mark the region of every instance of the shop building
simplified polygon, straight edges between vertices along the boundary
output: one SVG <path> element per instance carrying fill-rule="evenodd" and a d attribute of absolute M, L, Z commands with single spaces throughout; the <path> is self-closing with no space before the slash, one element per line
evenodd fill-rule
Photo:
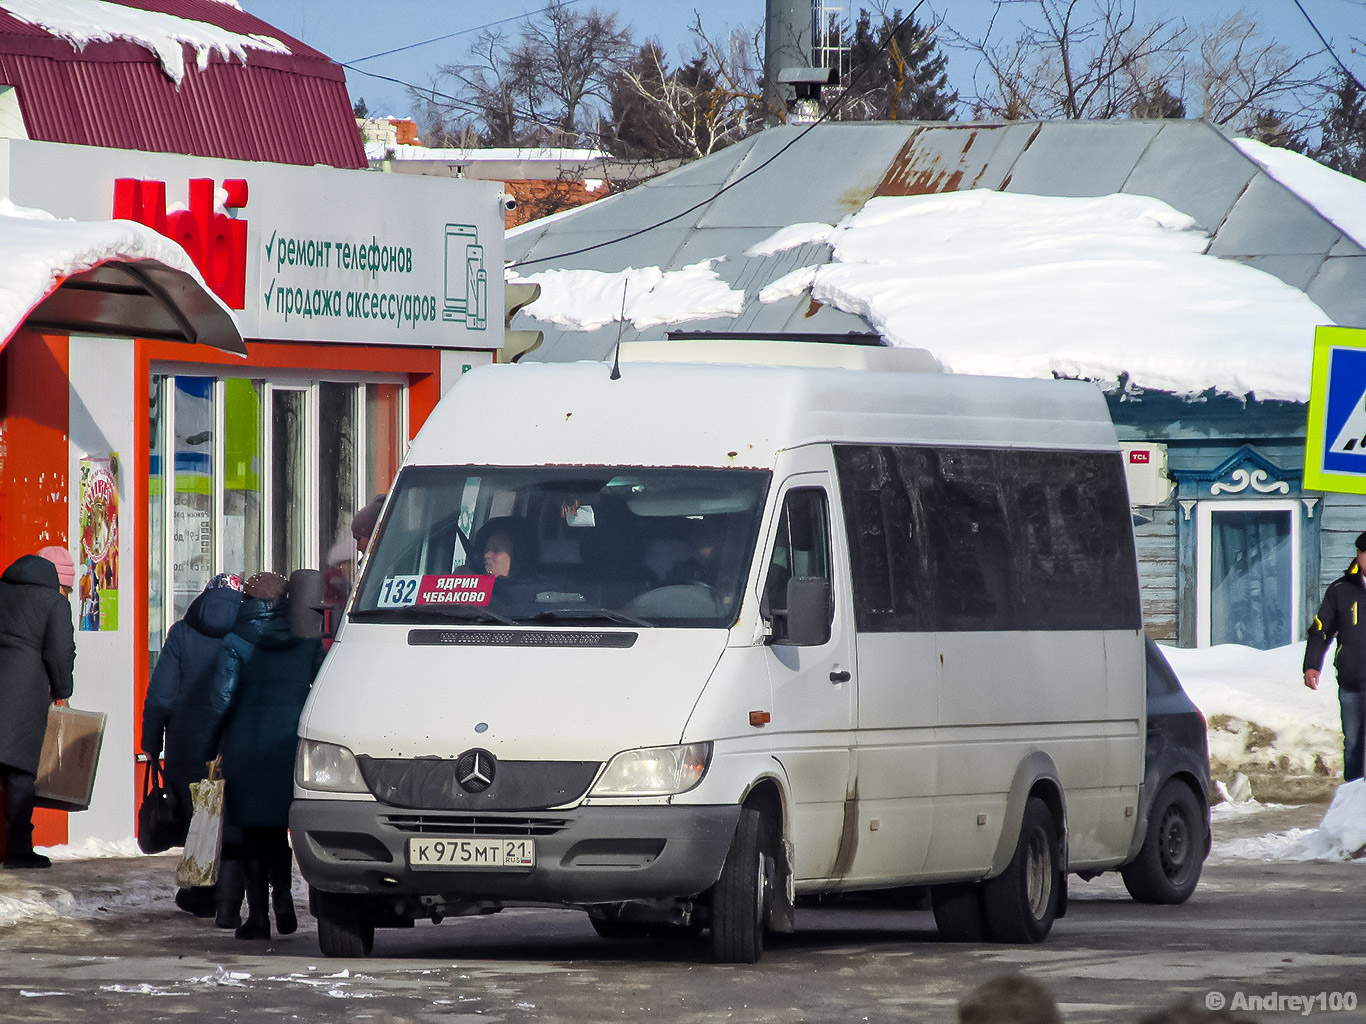
<path fill-rule="evenodd" d="M 499 184 L 0 138 L 0 199 L 77 221 L 136 220 L 178 243 L 225 306 L 234 309 L 246 355 L 189 342 L 196 330 L 171 301 L 148 313 L 93 317 L 129 289 L 110 276 L 61 303 L 40 306 L 0 352 L 4 405 L 0 426 L 0 555 L 5 563 L 48 543 L 66 544 L 78 563 L 75 706 L 109 714 L 92 808 L 75 815 L 39 812 L 38 843 L 124 838 L 133 833 L 138 777 L 136 758 L 142 697 L 166 631 L 215 573 L 318 568 L 346 556 L 352 512 L 387 488 L 410 440 L 446 388 L 467 368 L 490 361 L 503 340 L 503 208 Z"/>

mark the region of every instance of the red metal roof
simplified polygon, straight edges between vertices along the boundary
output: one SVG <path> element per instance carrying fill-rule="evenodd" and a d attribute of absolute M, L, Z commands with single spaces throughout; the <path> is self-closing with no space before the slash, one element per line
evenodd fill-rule
<path fill-rule="evenodd" d="M 178 90 L 153 51 L 131 42 L 90 43 L 80 52 L 68 41 L 17 19 L 0 7 L 0 83 L 15 85 L 28 136 L 35 140 L 260 161 L 356 168 L 368 166 L 352 112 L 342 68 L 319 52 L 232 5 L 214 0 L 109 0 L 124 6 L 212 24 L 236 33 L 273 36 L 290 49 L 289 55 L 248 49 L 246 65 L 213 54 L 204 72 L 197 71 L 192 50 L 186 47 L 186 72 Z"/>

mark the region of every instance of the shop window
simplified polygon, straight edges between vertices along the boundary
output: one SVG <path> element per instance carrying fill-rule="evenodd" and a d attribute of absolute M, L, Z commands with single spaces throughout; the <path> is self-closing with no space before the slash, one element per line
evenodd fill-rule
<path fill-rule="evenodd" d="M 271 392 L 271 544 L 270 570 L 286 575 L 295 569 L 307 567 L 313 564 L 307 553 L 307 484 L 306 421 L 307 391 L 275 388 Z"/>
<path fill-rule="evenodd" d="M 169 626 L 166 597 L 166 527 L 168 490 L 167 481 L 168 377 L 153 374 L 149 389 L 149 470 L 148 493 L 148 545 L 151 567 L 148 577 L 148 622 L 149 644 L 153 666 Z"/>
<path fill-rule="evenodd" d="M 319 457 L 318 478 L 319 544 L 318 565 L 326 565 L 341 561 L 350 541 L 350 523 L 359 503 L 370 499 L 358 493 L 360 482 L 360 464 L 357 440 L 359 389 L 355 384 L 324 382 L 319 385 Z"/>
<path fill-rule="evenodd" d="M 204 589 L 214 572 L 216 545 L 215 531 L 216 439 L 215 379 L 206 377 L 176 377 L 172 397 L 173 439 L 172 451 L 174 484 L 171 527 L 173 568 L 172 621 L 180 619 L 196 596 Z"/>
<path fill-rule="evenodd" d="M 261 570 L 263 539 L 264 458 L 262 413 L 263 381 L 235 378 L 224 381 L 223 553 L 221 563 L 222 571 L 237 572 L 245 577 Z"/>

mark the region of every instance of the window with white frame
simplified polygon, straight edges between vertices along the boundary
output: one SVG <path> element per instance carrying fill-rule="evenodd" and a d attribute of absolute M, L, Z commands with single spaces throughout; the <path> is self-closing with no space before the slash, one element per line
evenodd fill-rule
<path fill-rule="evenodd" d="M 1237 644 L 1265 650 L 1287 645 L 1296 640 L 1301 613 L 1300 525 L 1298 504 L 1295 500 L 1255 499 L 1236 501 L 1201 501 L 1197 507 L 1197 569 L 1198 573 L 1197 636 L 1198 645 Z"/>

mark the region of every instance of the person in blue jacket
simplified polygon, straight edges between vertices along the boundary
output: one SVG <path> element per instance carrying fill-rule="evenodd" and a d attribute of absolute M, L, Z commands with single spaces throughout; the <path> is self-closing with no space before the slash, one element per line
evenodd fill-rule
<path fill-rule="evenodd" d="M 292 896 L 292 852 L 288 844 L 288 814 L 293 795 L 293 778 L 299 718 L 324 652 L 319 639 L 297 637 L 291 633 L 286 579 L 274 573 L 259 573 L 248 579 L 232 633 L 226 638 L 218 662 L 211 704 L 212 715 L 224 723 L 219 747 L 225 784 L 225 841 L 240 842 L 245 868 L 248 915 L 234 934 L 241 939 L 270 938 L 268 902 L 272 903 L 278 932 L 289 935 L 298 927 Z"/>
<path fill-rule="evenodd" d="M 182 619 L 171 626 L 152 674 L 144 704 L 140 747 L 152 762 L 165 754 L 164 775 L 188 828 L 191 811 L 190 784 L 206 778 L 208 762 L 216 757 L 216 727 L 209 714 L 210 698 L 220 647 L 235 623 L 241 599 L 241 579 L 233 574 L 219 574 L 212 579 L 205 590 L 193 601 Z M 220 869 L 219 886 L 177 889 L 175 901 L 180 908 L 201 917 L 215 914 L 219 927 L 238 927 L 244 883 L 238 862 Z"/>

